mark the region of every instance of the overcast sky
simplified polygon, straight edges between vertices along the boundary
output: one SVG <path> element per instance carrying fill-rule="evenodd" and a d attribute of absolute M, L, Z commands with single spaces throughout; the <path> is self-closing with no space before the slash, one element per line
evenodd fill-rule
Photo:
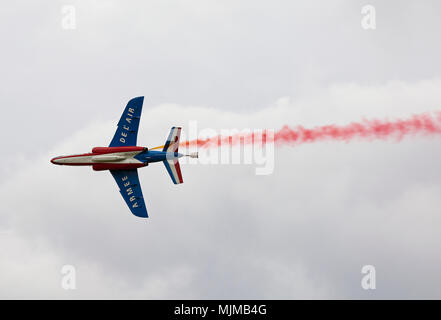
<path fill-rule="evenodd" d="M 89 152 L 93 146 L 108 146 L 127 100 L 144 94 L 145 98 L 137 144 L 150 147 L 162 144 L 173 124 L 189 130 L 189 121 L 196 120 L 199 129 L 248 128 L 281 128 L 284 124 L 309 126 L 357 121 L 363 118 L 403 118 L 416 113 L 441 110 L 441 44 L 439 40 L 441 3 L 437 1 L 166 1 L 18 1 L 1 4 L 0 103 L 2 114 L 0 205 L 0 298 L 148 298 L 244 298 L 284 299 L 307 298 L 441 298 L 441 137 L 414 136 L 400 141 L 375 141 L 329 142 L 275 148 L 273 174 L 255 175 L 256 165 L 182 164 L 184 185 L 173 185 L 162 164 L 153 164 L 140 171 L 140 179 L 150 218 L 145 221 L 130 214 L 111 175 L 88 168 L 54 166 L 48 161 L 56 155 Z M 75 266 L 77 289 L 65 291 L 61 286 L 63 264 Z M 373 265 L 376 270 L 376 290 L 363 290 L 361 283 L 363 265 Z M 361 25 L 363 6 L 369 4 L 376 8 L 376 30 L 364 30 Z M 74 5 L 76 29 L 63 29 L 64 5 Z"/>

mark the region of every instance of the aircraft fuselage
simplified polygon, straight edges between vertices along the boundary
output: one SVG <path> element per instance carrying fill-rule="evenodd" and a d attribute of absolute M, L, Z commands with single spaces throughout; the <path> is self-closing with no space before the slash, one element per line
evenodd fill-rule
<path fill-rule="evenodd" d="M 146 166 L 150 163 L 173 159 L 182 157 L 184 155 L 177 152 L 170 152 L 150 150 L 143 147 L 94 147 L 91 153 L 80 154 L 56 157 L 51 160 L 52 164 L 75 166 L 92 166 L 93 170 L 97 171 L 106 170 L 123 170 L 134 169 Z"/>

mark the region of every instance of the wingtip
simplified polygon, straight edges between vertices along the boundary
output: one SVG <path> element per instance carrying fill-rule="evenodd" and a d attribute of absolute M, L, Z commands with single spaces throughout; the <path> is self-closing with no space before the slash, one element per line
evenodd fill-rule
<path fill-rule="evenodd" d="M 144 97 L 145 96 L 137 96 L 139 97 L 135 97 L 129 100 L 129 103 L 133 103 L 138 102 L 143 103 Z"/>

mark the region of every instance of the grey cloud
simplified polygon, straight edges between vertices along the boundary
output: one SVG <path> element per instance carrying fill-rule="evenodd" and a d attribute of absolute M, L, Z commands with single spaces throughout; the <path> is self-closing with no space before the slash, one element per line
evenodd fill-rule
<path fill-rule="evenodd" d="M 93 172 L 88 168 L 53 167 L 48 160 L 54 155 L 89 151 L 92 146 L 107 146 L 125 102 L 133 96 L 146 95 L 139 142 L 150 147 L 162 144 L 169 127 L 197 119 L 199 128 L 279 128 L 285 124 L 310 126 L 359 120 L 363 117 L 391 118 L 440 109 L 439 41 L 433 41 L 439 29 L 437 1 L 371 3 L 377 7 L 378 29 L 370 33 L 360 28 L 362 1 L 302 2 L 223 2 L 197 1 L 193 4 L 170 1 L 132 2 L 129 6 L 117 1 L 75 2 L 79 29 L 67 31 L 60 28 L 60 3 L 21 1 L 2 8 L 0 33 L 6 48 L 1 54 L 0 97 L 5 135 L 2 139 L 2 165 L 0 233 L 0 296 L 6 298 L 31 297 L 82 298 L 430 298 L 440 298 L 439 219 L 440 157 L 438 137 L 411 137 L 399 143 L 391 141 L 328 143 L 277 148 L 274 174 L 256 177 L 252 165 L 183 165 L 184 185 L 174 187 L 161 164 L 140 170 L 141 181 L 151 218 L 146 222 L 130 215 L 111 176 L 105 172 Z M 78 290 L 69 293 L 60 288 L 60 269 L 65 263 L 77 266 Z M 377 291 L 364 292 L 360 287 L 361 267 L 367 263 L 377 266 Z"/>

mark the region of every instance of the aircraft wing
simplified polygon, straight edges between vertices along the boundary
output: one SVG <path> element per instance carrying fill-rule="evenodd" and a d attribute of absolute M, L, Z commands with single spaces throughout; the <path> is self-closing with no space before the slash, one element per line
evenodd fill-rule
<path fill-rule="evenodd" d="M 135 216 L 146 218 L 149 216 L 146 209 L 141 187 L 139 181 L 137 169 L 131 169 L 129 170 L 110 170 L 120 189 L 121 194 L 131 211 Z"/>
<path fill-rule="evenodd" d="M 137 137 L 142 108 L 144 98 L 142 95 L 141 97 L 137 97 L 130 100 L 127 105 L 118 123 L 118 126 L 114 136 L 109 146 L 110 147 L 132 146 L 136 146 L 137 142 Z"/>

